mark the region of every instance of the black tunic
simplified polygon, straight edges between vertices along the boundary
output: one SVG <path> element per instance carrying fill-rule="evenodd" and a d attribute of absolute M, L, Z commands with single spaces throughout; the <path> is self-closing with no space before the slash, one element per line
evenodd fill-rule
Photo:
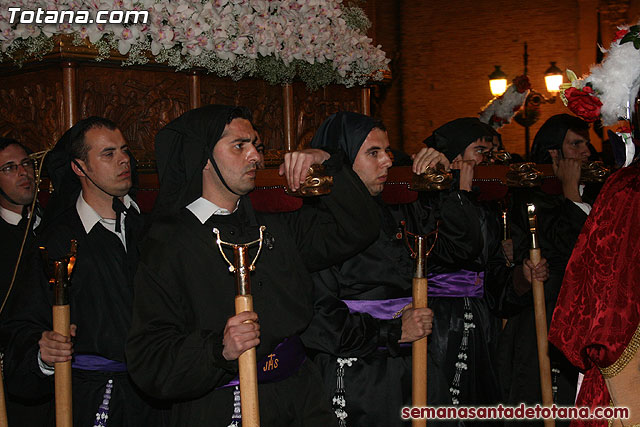
<path fill-rule="evenodd" d="M 39 427 L 44 426 L 51 417 L 53 409 L 51 395 L 47 394 L 35 397 L 20 397 L 7 392 L 6 397 L 7 414 L 10 425 L 14 425 Z M 0 248 L 0 298 L 4 299 L 9 289 L 23 238 L 25 229 L 22 223 L 13 226 L 0 217 L 0 240 L 2 244 Z M 29 233 L 25 242 L 21 263 L 12 292 L 0 317 L 1 350 L 4 354 L 10 332 L 4 327 L 9 307 L 14 303 L 17 289 L 24 285 L 24 275 L 35 248 L 34 233 Z"/>
<path fill-rule="evenodd" d="M 218 389 L 238 374 L 238 361 L 226 361 L 222 355 L 223 332 L 227 319 L 234 315 L 235 281 L 217 247 L 212 229 L 217 226 L 223 240 L 241 243 L 257 239 L 259 225 L 266 225 L 266 241 L 251 277 L 254 311 L 258 314 L 261 327 L 260 343 L 256 349 L 258 360 L 269 354 L 283 339 L 301 334 L 313 315 L 312 282 L 307 271 L 324 268 L 354 254 L 372 241 L 379 226 L 370 197 L 356 175 L 345 168 L 335 173 L 331 195 L 319 197 L 317 209 L 307 206 L 288 214 L 263 214 L 254 212 L 247 196 L 241 197 L 238 209 L 229 216 L 214 215 L 203 225 L 186 207 L 175 216 L 154 222 L 147 239 L 136 279 L 136 293 L 133 322 L 127 348 L 129 368 L 137 384 L 155 397 L 174 400 L 171 417 L 171 426 L 228 426 L 233 410 L 233 387 Z M 314 364 L 308 359 L 296 374 L 280 382 L 259 385 L 261 426 L 308 425 L 328 426 L 334 422 Z M 251 259 L 256 252 L 254 247 L 250 252 Z"/>
<path fill-rule="evenodd" d="M 547 194 L 538 189 L 522 189 L 516 191 L 513 198 L 512 233 L 514 245 L 514 257 L 517 263 L 528 257 L 530 245 L 530 236 L 526 211 L 526 202 L 535 203 L 538 223 L 538 237 L 542 257 L 546 258 L 549 266 L 549 278 L 544 284 L 547 321 L 549 327 L 567 263 L 579 234 L 588 215 L 573 202 L 562 195 L 553 195 Z M 532 291 L 520 296 L 512 295 L 505 307 L 509 317 L 500 339 L 500 381 L 506 403 L 514 405 L 523 402 L 530 404 L 541 402 L 541 396 Z M 574 405 L 578 372 L 554 346 L 549 345 L 549 351 L 554 389 L 554 402 L 559 405 Z M 583 199 L 588 202 L 593 202 L 600 186 L 587 186 Z M 526 423 L 542 425 L 540 421 Z"/>
<path fill-rule="evenodd" d="M 315 314 L 312 324 L 302 337 L 305 344 L 317 351 L 315 358 L 322 371 L 326 389 L 332 394 L 336 388 L 336 358 L 359 358 L 344 368 L 344 383 L 348 426 L 382 425 L 388 426 L 401 425 L 400 409 L 411 403 L 411 346 L 398 346 L 401 335 L 401 319 L 379 320 L 368 314 L 351 313 L 341 300 L 381 300 L 411 296 L 413 265 L 406 246 L 400 235 L 399 222 L 405 219 L 409 231 L 427 234 L 435 229 L 436 222 L 440 221 L 438 239 L 427 264 L 430 273 L 450 272 L 463 268 L 481 272 L 486 266 L 489 248 L 483 250 L 482 213 L 464 192 L 451 191 L 429 196 L 421 195 L 421 200 L 408 205 L 386 206 L 379 200 L 378 211 L 383 224 L 377 240 L 364 251 L 349 260 L 313 275 L 315 286 Z M 464 298 L 441 298 L 429 298 L 429 306 L 435 311 L 433 335 L 429 338 L 428 399 L 430 405 L 451 405 L 450 385 L 453 377 L 464 321 Z M 488 353 L 489 312 L 483 298 L 469 298 L 479 326 L 471 338 L 474 342 L 470 347 L 479 349 L 468 363 L 473 367 L 467 377 L 480 376 L 472 385 L 464 384 L 472 398 L 464 398 L 462 403 L 497 402 L 497 387 Z"/>
<path fill-rule="evenodd" d="M 143 224 L 140 215 L 131 211 L 126 215 L 125 230 L 127 238 L 127 252 L 118 236 L 97 223 L 87 234 L 74 205 L 48 223 L 39 238 L 39 245 L 47 248 L 50 259 L 62 258 L 69 252 L 71 238 L 78 241 L 77 259 L 71 281 L 70 294 L 70 321 L 78 327 L 74 343 L 74 355 L 85 354 L 97 355 L 114 361 L 125 362 L 124 351 L 126 336 L 131 320 L 131 308 L 133 297 L 133 281 L 138 255 L 137 244 Z M 35 256 L 29 279 L 15 297 L 20 301 L 13 306 L 6 325 L 13 331 L 6 363 L 6 382 L 9 390 L 26 396 L 51 391 L 54 377 L 42 374 L 37 362 L 38 341 L 43 331 L 52 330 L 51 307 L 53 296 L 44 274 L 44 267 Z M 124 426 L 145 426 L 158 421 L 157 414 L 134 387 L 127 374 L 73 369 L 73 408 L 75 425 L 93 425 L 96 413 L 103 400 L 107 380 L 112 379 L 114 383 L 109 415 L 110 422 Z"/>

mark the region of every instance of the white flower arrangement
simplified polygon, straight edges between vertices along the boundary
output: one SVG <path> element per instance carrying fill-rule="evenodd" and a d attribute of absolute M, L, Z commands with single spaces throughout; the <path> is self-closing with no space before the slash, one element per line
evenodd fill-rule
<path fill-rule="evenodd" d="M 289 83 L 295 78 L 301 79 L 312 89 L 333 83 L 342 84 L 348 87 L 365 84 L 370 80 L 380 80 L 389 63 L 380 45 L 374 46 L 362 30 L 369 24 L 364 14 L 351 7 L 343 9 L 342 0 L 182 0 L 176 1 L 144 0 L 0 0 L 0 61 L 13 60 L 18 62 L 43 56 L 53 48 L 52 37 L 63 34 L 74 34 L 76 45 L 90 41 L 98 50 L 97 61 L 108 57 L 111 49 L 116 49 L 127 58 L 122 65 L 145 64 L 151 56 L 157 62 L 183 70 L 200 67 L 221 77 L 227 76 L 237 79 L 256 76 L 272 84 Z M 94 16 L 100 11 L 126 10 L 148 11 L 149 19 L 146 24 L 36 24 L 10 23 L 9 7 L 17 7 L 23 10 L 89 11 Z"/>
<path fill-rule="evenodd" d="M 602 51 L 606 56 L 602 63 L 591 66 L 589 74 L 579 78 L 570 70 L 566 70 L 570 82 L 561 85 L 561 97 L 565 105 L 577 115 L 588 121 L 593 121 L 600 118 L 604 126 L 612 126 L 621 119 L 630 120 L 633 103 L 640 87 L 640 23 L 630 26 L 620 26 L 608 50 L 601 47 Z"/>

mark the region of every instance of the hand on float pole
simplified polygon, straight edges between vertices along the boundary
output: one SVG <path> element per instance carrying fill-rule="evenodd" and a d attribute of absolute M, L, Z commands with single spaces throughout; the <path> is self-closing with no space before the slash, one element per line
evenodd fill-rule
<path fill-rule="evenodd" d="M 256 348 L 252 347 L 241 354 L 238 359 L 239 367 L 240 396 L 241 404 L 242 425 L 248 427 L 260 427 L 257 373 Z M 235 311 L 236 315 L 245 311 L 253 311 L 253 304 L 250 284 L 249 267 L 247 253 L 248 251 L 246 246 L 234 247 L 234 253 L 236 270 L 237 288 L 239 292 L 235 298 Z"/>
<path fill-rule="evenodd" d="M 52 261 L 53 269 L 49 268 L 50 263 L 45 247 L 39 247 L 50 283 L 53 287 L 54 299 L 52 308 L 53 326 L 53 331 L 70 338 L 70 317 L 69 294 L 70 278 L 76 261 L 77 245 L 76 240 L 71 240 L 71 249 L 69 254 L 62 259 Z M 55 395 L 56 427 L 72 427 L 73 423 L 72 400 L 72 373 L 71 360 L 64 362 L 54 362 Z"/>
<path fill-rule="evenodd" d="M 550 362 L 548 351 L 548 338 L 544 286 L 543 282 L 532 277 L 532 286 L 538 355 L 541 392 L 543 406 L 547 407 L 551 407 L 553 403 L 553 399 L 551 375 Z M 541 253 L 538 245 L 537 232 L 537 220 L 535 212 L 535 206 L 527 203 L 530 230 L 531 234 L 531 247 L 529 257 L 533 264 L 536 265 L 541 261 Z M 551 427 L 555 426 L 555 420 L 551 418 L 543 420 L 545 427 Z"/>
<path fill-rule="evenodd" d="M 229 271 L 235 273 L 236 283 L 235 314 L 237 315 L 245 311 L 253 311 L 253 302 L 251 292 L 250 272 L 255 270 L 255 263 L 261 252 L 265 227 L 261 225 L 259 239 L 243 244 L 237 244 L 221 241 L 220 232 L 217 228 L 212 229 L 216 237 L 216 243 L 224 260 L 229 264 Z M 239 367 L 240 398 L 242 425 L 246 427 L 260 427 L 256 353 L 254 346 L 241 354 L 238 359 Z M 253 260 L 249 263 L 248 248 L 255 244 L 260 244 Z M 223 245 L 233 248 L 234 262 L 230 262 L 223 249 Z"/>

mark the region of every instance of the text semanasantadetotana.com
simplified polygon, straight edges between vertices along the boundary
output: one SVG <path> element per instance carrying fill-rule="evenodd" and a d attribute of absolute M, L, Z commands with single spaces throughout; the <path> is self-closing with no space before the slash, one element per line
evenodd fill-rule
<path fill-rule="evenodd" d="M 538 404 L 534 406 L 527 406 L 523 403 L 518 406 L 489 406 L 467 407 L 463 406 L 457 407 L 402 407 L 401 414 L 401 419 L 613 419 L 629 419 L 629 409 L 625 407 L 597 407 L 593 408 L 583 407 L 569 407 L 552 405 L 551 407 L 545 407 Z"/>

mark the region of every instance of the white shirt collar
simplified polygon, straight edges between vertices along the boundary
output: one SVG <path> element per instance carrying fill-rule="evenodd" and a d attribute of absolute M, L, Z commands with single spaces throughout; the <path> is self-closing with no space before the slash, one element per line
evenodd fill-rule
<path fill-rule="evenodd" d="M 12 225 L 17 226 L 22 218 L 21 214 L 16 213 L 10 210 L 4 208 L 0 206 L 0 215 L 7 223 Z M 37 214 L 31 223 L 32 231 L 40 224 L 41 219 Z"/>
<path fill-rule="evenodd" d="M 218 206 L 212 202 L 202 197 L 194 201 L 187 206 L 187 209 L 191 211 L 203 225 L 212 215 L 229 215 L 232 213 L 226 209 Z M 239 198 L 234 211 L 235 212 L 237 210 L 239 202 Z"/>
<path fill-rule="evenodd" d="M 76 203 L 76 208 L 86 233 L 88 234 L 96 224 L 101 221 L 110 221 L 115 222 L 114 220 L 104 219 L 84 200 L 82 191 L 81 190 Z M 123 199 L 123 203 L 128 210 L 132 205 L 137 212 L 141 212 L 138 206 L 129 195 L 125 195 Z M 123 222 L 126 214 L 121 217 Z"/>
<path fill-rule="evenodd" d="M 4 208 L 0 206 L 0 216 L 8 223 L 12 225 L 18 225 L 19 222 L 22 218 L 21 214 L 19 214 L 10 210 Z"/>

